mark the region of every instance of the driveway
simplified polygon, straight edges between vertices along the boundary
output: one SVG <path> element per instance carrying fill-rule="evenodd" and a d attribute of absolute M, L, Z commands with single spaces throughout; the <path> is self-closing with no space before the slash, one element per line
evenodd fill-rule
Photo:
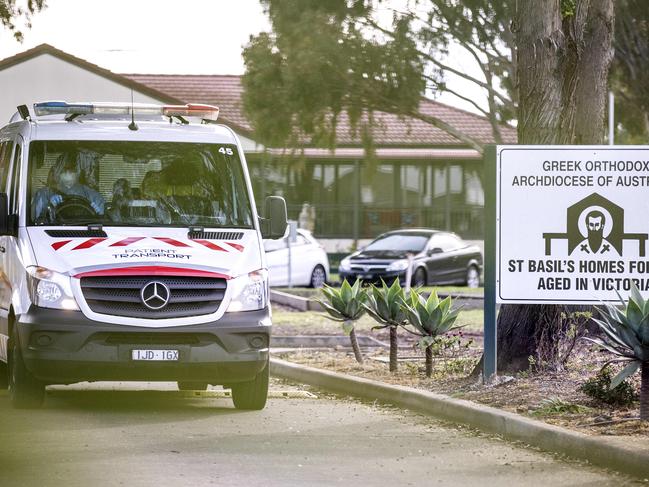
<path fill-rule="evenodd" d="M 85 384 L 49 390 L 44 409 L 27 411 L 12 410 L 5 390 L 0 393 L 0 486 L 21 486 L 180 486 L 217 485 L 221 486 L 406 485 L 486 485 L 619 486 L 637 484 L 620 475 L 565 460 L 407 412 L 313 392 L 316 396 L 273 380 L 273 397 L 261 412 L 237 412 L 220 388 L 201 398 L 174 391 L 174 384 L 123 383 Z"/>

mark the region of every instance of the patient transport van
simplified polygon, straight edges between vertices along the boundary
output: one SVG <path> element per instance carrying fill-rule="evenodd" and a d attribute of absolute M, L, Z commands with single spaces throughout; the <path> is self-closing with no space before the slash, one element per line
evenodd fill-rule
<path fill-rule="evenodd" d="M 7 388 L 15 407 L 37 407 L 43 404 L 45 385 L 108 380 L 176 381 L 180 389 L 206 389 L 209 384 L 230 387 L 236 408 L 261 409 L 266 403 L 269 375 L 269 343 L 271 326 L 267 269 L 261 238 L 282 238 L 286 228 L 286 204 L 279 196 L 266 199 L 265 218 L 258 218 L 244 155 L 236 134 L 227 127 L 215 123 L 219 108 L 203 105 L 167 106 L 133 104 L 44 102 L 29 109 L 23 105 L 0 133 L 0 385 Z"/>

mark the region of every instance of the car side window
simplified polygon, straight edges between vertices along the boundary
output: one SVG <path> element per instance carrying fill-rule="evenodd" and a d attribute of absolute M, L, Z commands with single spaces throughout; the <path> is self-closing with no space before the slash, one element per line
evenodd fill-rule
<path fill-rule="evenodd" d="M 14 215 L 17 211 L 18 203 L 19 187 L 20 181 L 19 181 L 21 169 L 21 146 L 17 144 L 14 153 L 11 176 L 11 183 L 9 199 L 9 213 Z"/>
<path fill-rule="evenodd" d="M 434 236 L 431 240 L 429 245 L 429 249 L 439 248 L 446 252 L 456 250 L 462 247 L 462 243 L 460 239 L 454 235 L 448 234 L 439 234 Z"/>
<path fill-rule="evenodd" d="M 296 241 L 291 245 L 305 245 L 309 243 L 307 239 L 302 235 L 299 235 L 298 233 Z"/>
<path fill-rule="evenodd" d="M 6 190 L 7 176 L 8 174 L 13 146 L 13 142 L 9 141 L 5 141 L 0 144 L 0 192 L 5 192 Z"/>

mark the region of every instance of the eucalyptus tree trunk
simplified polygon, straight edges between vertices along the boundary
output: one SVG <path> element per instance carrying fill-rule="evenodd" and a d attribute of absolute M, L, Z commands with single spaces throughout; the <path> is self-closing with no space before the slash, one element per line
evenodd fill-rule
<path fill-rule="evenodd" d="M 433 367 L 432 358 L 432 345 L 429 346 L 425 348 L 425 361 L 426 373 L 426 377 L 431 378 L 432 376 Z"/>
<path fill-rule="evenodd" d="M 398 368 L 398 346 L 397 327 L 393 326 L 389 326 L 390 336 L 390 340 L 389 363 L 389 372 L 396 372 Z"/>
<path fill-rule="evenodd" d="M 516 37 L 519 91 L 518 144 L 600 144 L 604 142 L 608 70 L 613 56 L 612 43 L 614 16 L 614 0 L 518 0 L 513 29 Z M 539 329 L 560 320 L 563 307 L 552 305 L 502 305 L 498 319 L 498 370 L 512 372 L 527 369 L 529 356 L 535 357 L 538 344 Z M 562 17 L 562 6 L 574 3 L 572 14 Z"/>
<path fill-rule="evenodd" d="M 363 359 L 354 328 L 352 326 L 352 328 L 349 335 L 352 348 L 355 358 L 357 362 L 362 364 L 363 363 Z"/>
<path fill-rule="evenodd" d="M 649 421 L 649 361 L 644 361 L 641 365 L 641 379 L 640 402 L 640 419 L 644 421 Z"/>

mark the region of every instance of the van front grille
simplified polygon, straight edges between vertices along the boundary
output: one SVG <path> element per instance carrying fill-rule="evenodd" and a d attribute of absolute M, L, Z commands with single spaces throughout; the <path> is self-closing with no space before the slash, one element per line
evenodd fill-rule
<path fill-rule="evenodd" d="M 222 278 L 213 278 L 182 276 L 109 276 L 107 277 L 81 277 L 81 288 L 87 304 L 93 312 L 117 316 L 152 319 L 176 318 L 211 314 L 217 311 L 223 299 L 228 281 Z M 142 299 L 142 288 L 152 282 L 163 283 L 169 290 L 168 303 L 159 309 L 152 309 L 146 306 Z"/>

